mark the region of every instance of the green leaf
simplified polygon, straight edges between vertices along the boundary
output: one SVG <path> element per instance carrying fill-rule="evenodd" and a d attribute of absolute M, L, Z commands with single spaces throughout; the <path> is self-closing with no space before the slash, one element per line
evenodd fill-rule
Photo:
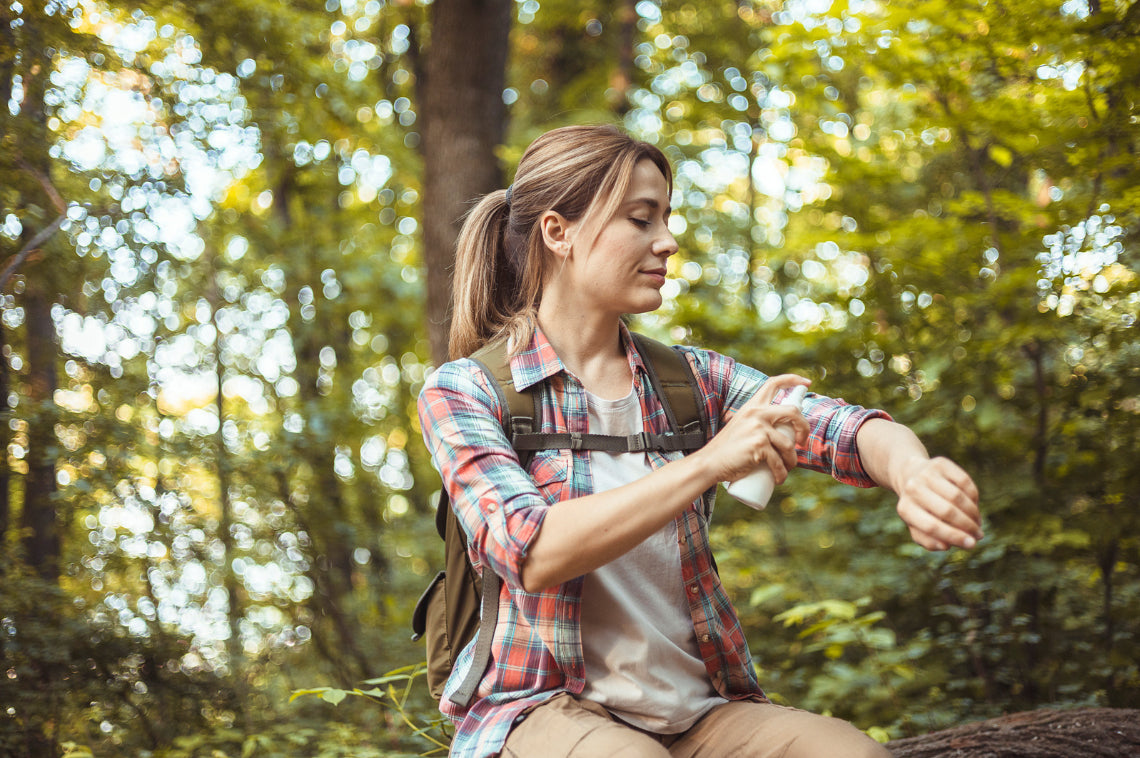
<path fill-rule="evenodd" d="M 378 687 L 374 687 L 367 690 L 356 690 L 357 694 L 374 697 L 382 698 L 388 695 L 386 691 Z"/>
<path fill-rule="evenodd" d="M 291 693 L 289 700 L 290 703 L 301 697 L 313 695 L 321 695 L 329 689 L 326 687 L 319 687 L 321 688 L 316 688 L 296 690 Z"/>
<path fill-rule="evenodd" d="M 334 705 L 337 705 L 344 700 L 349 693 L 344 690 L 330 688 L 321 693 L 322 699 Z"/>
<path fill-rule="evenodd" d="M 1009 167 L 1012 163 L 1013 159 L 1013 155 L 1010 150 L 999 145 L 991 145 L 988 152 L 991 159 L 996 163 L 1004 167 Z"/>
<path fill-rule="evenodd" d="M 784 594 L 785 588 L 783 584 L 776 583 L 761 586 L 754 589 L 749 598 L 749 605 L 753 607 L 762 605 L 767 601 L 775 598 L 780 597 Z"/>

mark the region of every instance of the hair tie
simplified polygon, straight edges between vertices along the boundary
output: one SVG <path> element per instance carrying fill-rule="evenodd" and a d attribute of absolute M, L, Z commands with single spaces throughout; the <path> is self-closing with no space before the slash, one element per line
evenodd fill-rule
<path fill-rule="evenodd" d="M 513 191 L 513 184 L 506 189 L 504 198 L 505 204 L 509 207 L 511 204 L 512 195 Z"/>

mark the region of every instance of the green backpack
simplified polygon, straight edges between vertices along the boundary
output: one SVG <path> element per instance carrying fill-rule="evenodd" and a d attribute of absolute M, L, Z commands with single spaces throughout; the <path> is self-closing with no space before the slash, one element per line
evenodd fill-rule
<path fill-rule="evenodd" d="M 641 433 L 627 436 L 616 436 L 574 433 L 544 434 L 535 432 L 541 422 L 541 402 L 538 391 L 517 392 L 513 383 L 505 340 L 491 343 L 470 356 L 492 379 L 503 415 L 503 428 L 525 468 L 535 451 L 550 449 L 590 450 L 620 453 L 653 450 L 661 452 L 683 451 L 687 453 L 702 447 L 708 439 L 709 425 L 699 387 L 686 358 L 668 346 L 638 334 L 632 335 L 668 420 L 670 431 L 664 434 Z M 431 694 L 438 700 L 461 650 L 477 635 L 473 664 L 466 678 L 450 699 L 459 706 L 468 707 L 489 663 L 492 636 L 497 622 L 501 579 L 490 570 L 478 575 L 468 560 L 466 537 L 451 507 L 446 490 L 442 488 L 437 505 L 435 526 L 445 545 L 445 567 L 433 579 L 416 604 L 413 616 L 413 641 L 426 637 L 427 679 Z M 710 504 L 715 488 L 704 494 Z"/>

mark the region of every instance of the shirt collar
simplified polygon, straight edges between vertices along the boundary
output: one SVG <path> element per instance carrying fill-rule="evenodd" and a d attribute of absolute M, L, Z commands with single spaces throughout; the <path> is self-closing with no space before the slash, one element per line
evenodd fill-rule
<path fill-rule="evenodd" d="M 523 392 L 533 385 L 567 369 L 540 327 L 536 323 L 528 347 L 510 358 L 510 364 L 513 382 L 518 392 Z M 634 377 L 645 370 L 645 365 L 635 346 L 625 322 L 619 322 L 620 337 Z"/>

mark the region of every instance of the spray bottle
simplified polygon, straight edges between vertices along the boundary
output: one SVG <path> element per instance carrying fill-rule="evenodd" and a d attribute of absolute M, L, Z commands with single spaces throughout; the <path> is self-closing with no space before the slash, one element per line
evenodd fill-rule
<path fill-rule="evenodd" d="M 764 509 L 771 497 L 775 484 L 772 473 L 766 464 L 762 464 L 757 470 L 727 485 L 726 490 L 729 494 L 741 502 L 757 510 Z M 807 388 L 803 385 L 797 385 L 789 391 L 787 395 L 779 404 L 793 406 L 802 412 L 803 402 Z M 776 428 L 790 438 L 795 437 L 790 424 L 780 424 Z"/>

